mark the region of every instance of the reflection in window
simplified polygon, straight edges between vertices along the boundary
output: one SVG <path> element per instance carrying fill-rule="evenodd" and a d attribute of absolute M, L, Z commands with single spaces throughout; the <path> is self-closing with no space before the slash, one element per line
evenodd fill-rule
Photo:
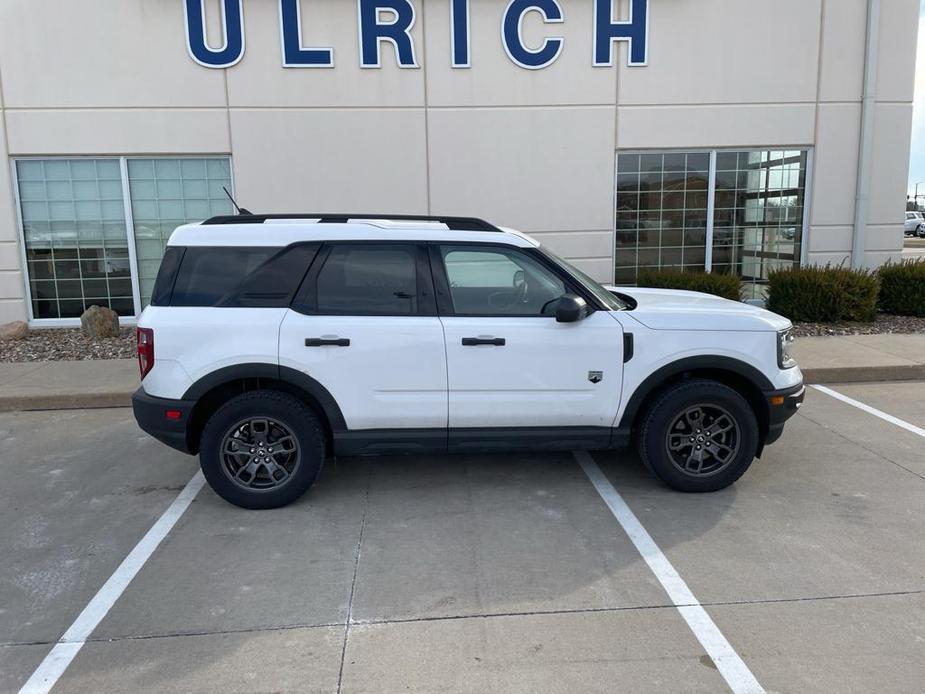
<path fill-rule="evenodd" d="M 746 284 L 747 298 L 763 298 L 762 285 L 766 284 L 770 270 L 800 264 L 807 162 L 807 153 L 799 151 L 744 151 L 717 153 L 713 249 L 713 271 L 740 276 Z"/>
<path fill-rule="evenodd" d="M 720 151 L 715 153 L 715 170 L 711 171 L 712 152 L 619 153 L 617 165 L 616 198 L 615 279 L 618 284 L 634 284 L 639 268 L 702 270 L 707 266 L 707 237 L 712 232 L 712 271 L 738 275 L 747 283 L 747 298 L 759 298 L 770 270 L 800 261 L 808 153 L 804 151 L 761 151 Z M 708 229 L 711 173 L 716 176 L 712 229 Z"/>
<path fill-rule="evenodd" d="M 231 188 L 230 161 L 225 158 L 154 158 L 150 159 L 129 159 L 127 163 L 131 197 L 140 293 L 142 308 L 149 303 L 161 258 L 171 233 L 182 224 L 200 222 L 213 216 L 232 214 L 232 207 L 222 187 Z"/>
<path fill-rule="evenodd" d="M 125 316 L 134 315 L 134 308 L 119 159 L 56 159 L 52 160 L 19 160 L 16 164 L 28 272 L 34 319 L 79 317 L 87 307 L 94 304 L 108 307 Z"/>
<path fill-rule="evenodd" d="M 705 153 L 620 154 L 618 165 L 616 212 L 616 283 L 633 284 L 639 268 L 704 268 L 710 155 Z"/>

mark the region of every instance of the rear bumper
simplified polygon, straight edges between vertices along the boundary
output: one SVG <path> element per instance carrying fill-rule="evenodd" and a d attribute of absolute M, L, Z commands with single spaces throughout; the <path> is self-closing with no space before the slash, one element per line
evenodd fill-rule
<path fill-rule="evenodd" d="M 767 399 L 769 411 L 768 432 L 764 445 L 774 444 L 781 436 L 786 422 L 797 413 L 805 398 L 805 386 L 801 383 L 790 388 L 778 391 L 772 391 L 764 393 Z"/>
<path fill-rule="evenodd" d="M 192 453 L 188 444 L 187 435 L 188 424 L 195 402 L 160 398 L 149 395 L 140 387 L 132 397 L 133 410 L 137 423 L 142 430 L 163 443 L 175 449 L 188 454 Z M 179 417 L 171 418 L 167 416 L 168 411 L 181 413 Z"/>

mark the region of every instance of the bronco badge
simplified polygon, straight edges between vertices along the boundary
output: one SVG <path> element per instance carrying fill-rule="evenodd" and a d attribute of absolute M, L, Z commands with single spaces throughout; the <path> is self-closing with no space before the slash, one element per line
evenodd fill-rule
<path fill-rule="evenodd" d="M 589 371 L 588 376 L 588 380 L 592 383 L 596 384 L 601 382 L 603 378 L 603 371 Z"/>

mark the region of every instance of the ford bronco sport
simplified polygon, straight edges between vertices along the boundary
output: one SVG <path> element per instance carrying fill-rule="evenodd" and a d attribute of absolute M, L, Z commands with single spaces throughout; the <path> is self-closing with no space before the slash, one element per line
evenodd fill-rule
<path fill-rule="evenodd" d="M 766 310 L 698 293 L 602 286 L 526 235 L 473 218 L 306 214 L 302 215 L 237 215 L 180 227 L 171 235 L 150 302 L 136 328 L 142 385 L 132 400 L 140 427 L 167 445 L 199 457 L 205 478 L 222 498 L 245 508 L 274 508 L 295 500 L 313 484 L 326 457 L 365 454 L 482 452 L 533 449 L 614 449 L 635 443 L 646 466 L 671 488 L 686 492 L 711 492 L 732 485 L 780 434 L 804 398 L 801 372 L 789 354 L 791 322 Z"/>

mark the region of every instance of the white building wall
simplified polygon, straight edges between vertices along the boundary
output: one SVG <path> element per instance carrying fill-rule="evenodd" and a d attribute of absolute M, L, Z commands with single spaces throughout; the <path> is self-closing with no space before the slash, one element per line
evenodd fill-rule
<path fill-rule="evenodd" d="M 808 257 L 811 262 L 842 262 L 849 254 L 853 227 L 867 0 L 650 0 L 649 66 L 627 68 L 625 45 L 617 51 L 615 68 L 592 68 L 592 4 L 587 0 L 561 0 L 566 22 L 544 26 L 532 12 L 523 26 L 527 44 L 537 45 L 544 35 L 563 35 L 566 45 L 557 62 L 542 70 L 527 71 L 511 63 L 501 46 L 499 26 L 506 1 L 472 0 L 472 68 L 450 67 L 448 0 L 416 0 L 418 19 L 413 31 L 420 69 L 397 69 L 393 49 L 383 46 L 382 69 L 359 68 L 355 1 L 303 0 L 303 44 L 335 48 L 335 69 L 284 69 L 281 65 L 277 1 L 245 0 L 246 56 L 226 71 L 203 68 L 187 57 L 180 0 L 8 0 L 0 8 L 0 153 L 12 156 L 46 155 L 231 154 L 238 201 L 253 210 L 382 210 L 388 212 L 474 214 L 531 232 L 598 278 L 609 281 L 613 271 L 613 186 L 615 149 L 746 147 L 814 147 Z M 918 1 L 884 0 L 882 6 L 873 185 L 867 236 L 867 262 L 877 263 L 899 254 L 907 172 Z M 7 161 L 0 168 L 0 322 L 26 316 L 18 230 Z M 217 33 L 218 3 L 209 1 L 210 32 Z M 625 17 L 629 0 L 618 0 Z"/>

